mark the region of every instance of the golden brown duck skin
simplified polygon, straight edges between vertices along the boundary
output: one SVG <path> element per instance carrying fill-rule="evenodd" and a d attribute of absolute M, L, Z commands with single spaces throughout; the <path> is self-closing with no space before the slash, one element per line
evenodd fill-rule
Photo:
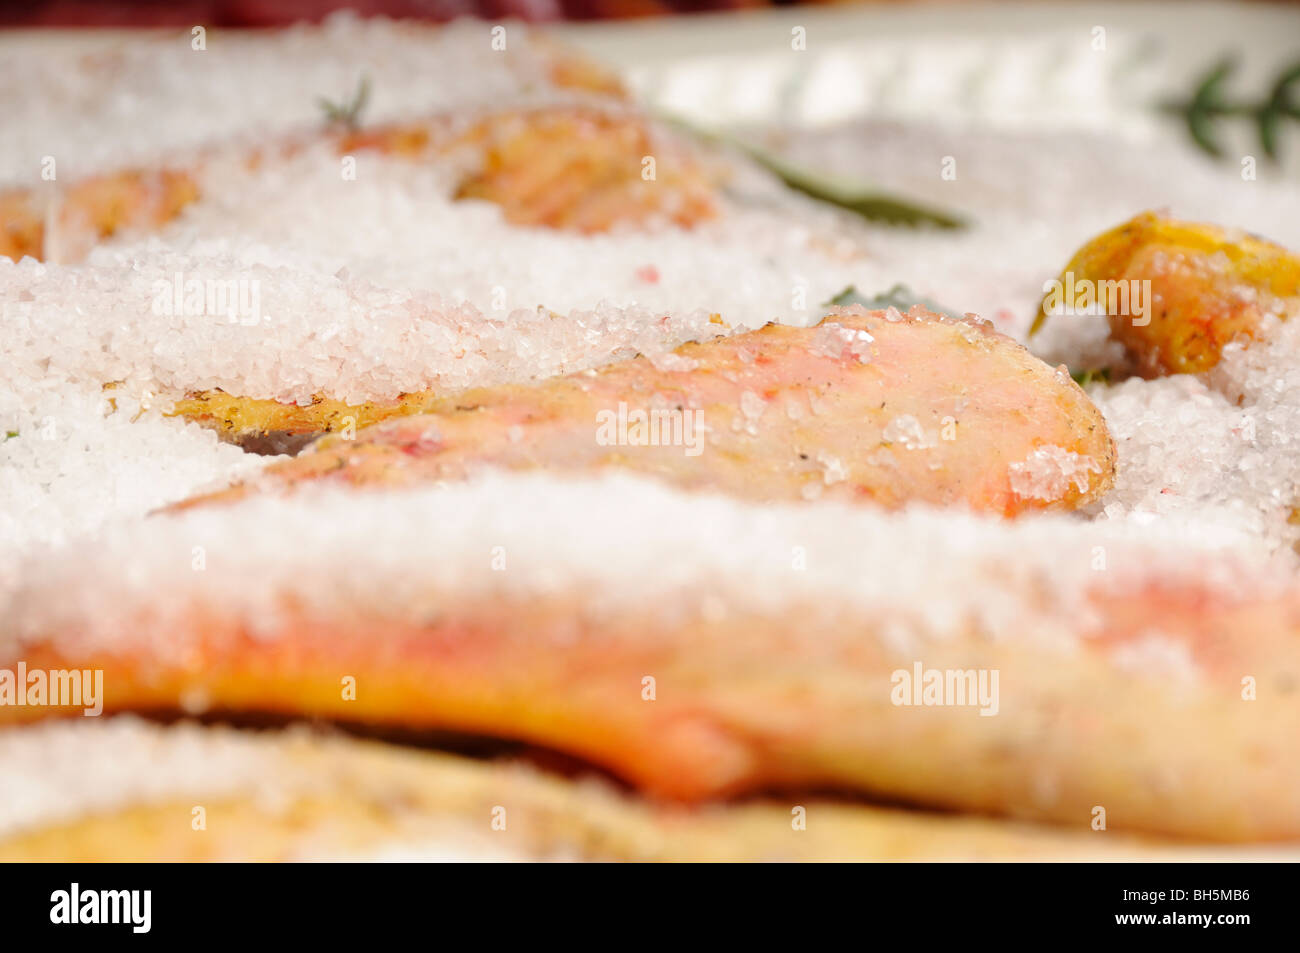
<path fill-rule="evenodd" d="M 153 170 L 129 170 L 88 178 L 57 192 L 52 184 L 49 190 L 12 190 L 0 193 L 0 255 L 17 260 L 25 257 L 70 262 L 81 260 L 96 243 L 119 232 L 149 232 L 175 219 L 187 206 L 199 198 L 199 185 L 193 172 L 179 169 Z"/>
<path fill-rule="evenodd" d="M 291 156 L 318 138 L 331 143 L 339 155 L 370 151 L 409 161 L 436 161 L 456 151 L 473 150 L 482 159 L 461 178 L 455 198 L 493 201 L 511 224 L 595 233 L 621 225 L 648 227 L 657 223 L 691 227 L 718 214 L 712 173 L 679 145 L 660 141 L 644 115 L 567 105 L 487 114 L 465 125 L 444 117 L 370 127 L 360 131 L 330 128 L 313 138 L 300 137 L 242 157 L 250 173 L 277 154 Z M 99 242 L 118 233 L 147 233 L 161 229 L 202 197 L 203 160 L 184 168 L 128 169 L 98 175 L 69 185 L 0 191 L 0 254 L 16 260 L 26 256 L 61 262 L 78 262 Z M 646 156 L 655 157 L 654 174 L 647 179 Z"/>
<path fill-rule="evenodd" d="M 702 165 L 679 146 L 657 141 L 644 119 L 629 115 L 618 116 L 587 110 L 504 115 L 476 125 L 463 138 L 483 149 L 481 165 L 460 183 L 455 197 L 484 199 L 500 206 L 507 220 L 516 225 L 541 226 L 585 233 L 606 232 L 618 224 L 646 225 L 658 222 L 689 228 L 718 215 L 714 182 Z"/>
<path fill-rule="evenodd" d="M 1075 288 L 1075 299 L 1088 294 L 1108 320 L 1113 338 L 1123 344 L 1144 376 L 1205 372 L 1218 363 L 1224 346 L 1236 340 L 1248 342 L 1256 336 L 1269 316 L 1285 317 L 1300 304 L 1300 257 L 1280 246 L 1241 231 L 1208 224 L 1181 222 L 1148 212 L 1091 240 L 1076 253 L 1058 280 L 1059 288 L 1049 289 L 1042 302 L 1037 325 L 1051 316 L 1063 289 Z M 1079 317 L 1061 317 L 1056 320 L 1087 320 Z"/>
<path fill-rule="evenodd" d="M 1010 516 L 1030 510 L 1071 509 L 1098 498 L 1112 482 L 1115 449 L 1099 412 L 1069 376 L 1050 368 L 1009 338 L 971 321 L 949 319 L 917 308 L 908 314 L 857 309 L 831 314 L 816 329 L 776 326 L 686 346 L 656 359 L 641 357 L 586 372 L 532 384 L 475 389 L 427 403 L 430 413 L 392 419 L 355 435 L 325 437 L 300 457 L 271 465 L 251 482 L 180 504 L 187 507 L 318 481 L 359 486 L 395 486 L 464 478 L 485 467 L 582 472 L 616 468 L 646 474 L 685 488 L 715 490 L 754 500 L 848 499 L 896 507 L 913 501 L 966 507 Z"/>
<path fill-rule="evenodd" d="M 28 634 L 20 651 L 29 668 L 101 668 L 106 712 L 189 709 L 265 713 L 422 730 L 453 730 L 542 744 L 602 766 L 655 797 L 693 802 L 767 790 L 841 789 L 934 807 L 1043 820 L 1086 832 L 1102 807 L 1108 828 L 1217 841 L 1300 840 L 1300 692 L 1300 596 L 1243 590 L 1230 596 L 1208 584 L 1115 580 L 1097 584 L 1069 642 L 1034 629 L 1028 613 L 1020 629 L 992 633 L 956 622 L 943 634 L 904 647 L 885 635 L 900 622 L 897 606 L 871 611 L 842 604 L 790 602 L 784 611 L 757 611 L 725 600 L 717 608 L 642 605 L 595 609 L 588 593 L 562 589 L 548 596 L 468 595 L 429 584 L 421 597 L 438 612 L 417 612 L 399 605 L 315 612 L 328 593 L 284 603 L 272 618 L 250 616 L 222 601 L 197 600 L 182 630 L 157 631 L 148 606 L 113 613 L 121 637 L 66 654 L 58 647 L 78 644 L 74 632 Z M 926 706 L 895 703 L 896 673 L 925 670 L 998 672 L 998 689 L 990 704 Z M 50 708 L 0 707 L 0 725 L 74 713 Z M 1250 699 L 1242 691 L 1246 676 L 1259 683 Z M 1026 604 L 1058 595 L 1025 593 Z"/>

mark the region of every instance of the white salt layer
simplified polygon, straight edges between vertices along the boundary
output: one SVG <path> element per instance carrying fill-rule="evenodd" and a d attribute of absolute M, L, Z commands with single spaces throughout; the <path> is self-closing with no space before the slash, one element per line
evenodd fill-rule
<path fill-rule="evenodd" d="M 950 636 L 973 620 L 987 630 L 1072 645 L 1087 627 L 1089 589 L 1104 581 L 1135 585 L 1152 575 L 1262 591 L 1289 582 L 1295 566 L 1288 560 L 1269 560 L 1232 533 L 1047 516 L 1009 522 L 950 510 L 916 508 L 893 514 L 839 504 L 758 505 L 680 491 L 624 475 L 573 481 L 544 475 L 487 475 L 472 483 L 401 491 L 361 492 L 313 487 L 286 498 L 264 497 L 116 525 L 75 547 L 33 552 L 0 595 L 0 654 L 19 655 L 26 640 L 54 636 L 68 652 L 135 646 L 160 658 L 184 655 L 195 630 L 193 613 L 202 606 L 243 619 L 254 631 L 273 630 L 285 604 L 302 604 L 323 615 L 363 613 L 377 620 L 423 618 L 477 595 L 519 597 L 560 592 L 580 593 L 584 612 L 658 612 L 705 604 L 762 613 L 819 605 L 895 620 L 916 638 Z M 507 554 L 508 572 L 494 570 L 492 553 Z M 1107 554 L 1103 568 L 1096 565 L 1097 546 Z M 194 568 L 196 546 L 203 552 L 202 567 Z"/>

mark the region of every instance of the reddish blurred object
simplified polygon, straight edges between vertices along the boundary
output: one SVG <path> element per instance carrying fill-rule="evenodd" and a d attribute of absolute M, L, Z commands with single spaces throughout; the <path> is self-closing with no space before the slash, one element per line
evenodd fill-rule
<path fill-rule="evenodd" d="M 0 27 L 151 27 L 170 26 L 265 27 L 317 21 L 338 10 L 351 9 L 360 15 L 440 21 L 475 15 L 487 19 L 515 18 L 532 21 L 622 18 L 779 5 L 760 0 L 127 0 L 115 3 L 100 3 L 89 0 L 0 0 Z"/>

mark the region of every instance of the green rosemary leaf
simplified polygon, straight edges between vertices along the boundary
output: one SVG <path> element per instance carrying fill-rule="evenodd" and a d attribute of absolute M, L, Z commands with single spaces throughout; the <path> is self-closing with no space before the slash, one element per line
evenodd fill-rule
<path fill-rule="evenodd" d="M 788 187 L 812 198 L 845 209 L 866 219 L 895 225 L 932 226 L 947 229 L 967 228 L 968 222 L 957 214 L 879 189 L 867 183 L 845 180 L 801 166 L 779 157 L 770 151 L 730 135 L 702 129 L 680 118 L 660 114 L 660 120 L 694 137 L 708 142 L 725 145 L 745 153 L 755 162 L 775 175 Z"/>
<path fill-rule="evenodd" d="M 1267 98 L 1257 103 L 1230 102 L 1223 92 L 1228 78 L 1237 67 L 1234 58 L 1225 58 L 1215 65 L 1199 83 L 1190 100 L 1164 103 L 1161 109 L 1183 119 L 1194 142 L 1206 153 L 1220 158 L 1226 153 L 1215 136 L 1215 123 L 1224 118 L 1248 118 L 1256 122 L 1261 149 L 1274 162 L 1279 158 L 1279 132 L 1284 119 L 1300 120 L 1300 106 L 1292 98 L 1293 90 L 1300 81 L 1300 62 L 1285 69 L 1274 82 Z"/>
<path fill-rule="evenodd" d="M 1221 61 L 1207 74 L 1198 87 L 1188 108 L 1187 115 L 1188 129 L 1194 140 L 1210 155 L 1220 158 L 1224 151 L 1214 138 L 1212 129 L 1213 119 L 1224 103 L 1222 89 L 1228 77 L 1236 68 L 1235 59 L 1230 57 Z"/>
<path fill-rule="evenodd" d="M 1270 93 L 1268 101 L 1260 111 L 1258 119 L 1260 140 L 1265 153 L 1275 161 L 1278 157 L 1278 129 L 1284 117 L 1296 118 L 1300 113 L 1291 100 L 1291 89 L 1300 79 L 1300 63 L 1295 63 L 1276 80 Z"/>
<path fill-rule="evenodd" d="M 956 214 L 877 189 L 864 183 L 848 181 L 793 164 L 763 149 L 741 144 L 741 148 L 753 159 L 781 179 L 787 186 L 812 198 L 851 211 L 868 220 L 897 225 L 919 226 L 926 225 L 947 229 L 959 229 L 967 226 L 967 222 Z"/>
<path fill-rule="evenodd" d="M 324 114 L 328 124 L 339 125 L 354 131 L 359 128 L 361 115 L 369 101 L 371 87 L 368 75 L 363 75 L 351 100 L 335 103 L 323 97 L 318 97 L 317 101 Z"/>
<path fill-rule="evenodd" d="M 1109 383 L 1111 372 L 1109 368 L 1101 368 L 1097 369 L 1089 369 L 1078 371 L 1071 371 L 1071 376 L 1081 387 L 1085 387 L 1093 381 L 1099 381 Z"/>

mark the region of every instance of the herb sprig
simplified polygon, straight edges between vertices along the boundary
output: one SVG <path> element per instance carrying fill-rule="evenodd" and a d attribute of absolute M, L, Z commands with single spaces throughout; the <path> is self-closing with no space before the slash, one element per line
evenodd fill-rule
<path fill-rule="evenodd" d="M 320 96 L 317 101 L 324 114 L 327 124 L 341 126 L 354 132 L 359 128 L 361 115 L 369 101 L 371 86 L 369 76 L 363 74 L 351 99 L 337 103 Z"/>
<path fill-rule="evenodd" d="M 918 295 L 902 282 L 894 285 L 886 291 L 869 297 L 858 290 L 855 285 L 850 285 L 826 302 L 823 306 L 842 306 L 861 305 L 869 310 L 881 310 L 892 307 L 905 312 L 915 305 L 920 305 L 930 311 L 956 318 L 961 316 L 951 310 L 943 307 L 930 300 Z"/>
<path fill-rule="evenodd" d="M 869 221 L 877 221 L 892 225 L 931 226 L 946 229 L 963 229 L 969 223 L 956 213 L 926 205 L 908 198 L 882 190 L 869 183 L 844 179 L 793 163 L 747 140 L 717 131 L 702 129 L 679 117 L 661 114 L 659 118 L 664 122 L 696 138 L 743 152 L 759 165 L 776 176 L 788 187 L 812 198 L 852 212 Z"/>
<path fill-rule="evenodd" d="M 739 146 L 755 161 L 774 174 L 788 187 L 812 198 L 845 209 L 871 221 L 879 221 L 887 224 L 912 226 L 927 225 L 947 229 L 962 229 L 968 224 L 956 214 L 885 192 L 866 183 L 850 181 L 826 175 L 806 167 L 795 165 L 765 150 L 743 143 Z"/>
<path fill-rule="evenodd" d="M 1216 128 L 1224 118 L 1249 118 L 1255 122 L 1261 148 L 1270 159 L 1277 160 L 1279 155 L 1279 129 L 1285 119 L 1300 120 L 1300 102 L 1295 98 L 1300 92 L 1300 62 L 1293 64 L 1278 76 L 1266 97 L 1261 102 L 1251 103 L 1229 100 L 1225 87 L 1238 64 L 1234 57 L 1227 57 L 1215 65 L 1203 78 L 1189 100 L 1169 102 L 1162 105 L 1163 111 L 1182 117 L 1194 142 L 1209 155 L 1222 158 L 1226 152 L 1216 137 Z"/>
<path fill-rule="evenodd" d="M 1100 368 L 1094 369 L 1090 368 L 1081 370 L 1071 370 L 1071 378 L 1082 387 L 1086 387 L 1092 382 L 1097 381 L 1109 384 L 1111 379 L 1111 368 Z"/>

